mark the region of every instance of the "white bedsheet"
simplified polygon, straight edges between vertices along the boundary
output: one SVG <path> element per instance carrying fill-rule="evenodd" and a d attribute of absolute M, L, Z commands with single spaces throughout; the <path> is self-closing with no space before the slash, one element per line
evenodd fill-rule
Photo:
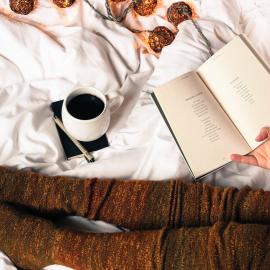
<path fill-rule="evenodd" d="M 104 21 L 80 0 L 72 7 L 65 10 L 56 9 L 49 0 L 41 0 L 38 8 L 31 15 L 7 17 L 8 0 L 0 0 L 0 76 L 0 164 L 20 168 L 31 168 L 50 175 L 62 174 L 83 177 L 111 177 L 145 179 L 153 179 L 157 180 L 180 177 L 191 179 L 187 167 L 174 141 L 147 92 L 156 86 L 178 75 L 196 68 L 208 58 L 207 51 L 200 37 L 189 21 L 181 24 L 175 41 L 163 50 L 159 60 L 155 56 L 145 53 L 145 47 L 138 48 L 137 39 L 127 30 L 113 23 Z M 82 159 L 64 161 L 63 154 L 49 108 L 51 102 L 61 99 L 77 85 L 92 85 L 104 92 L 119 90 L 125 97 L 124 105 L 113 116 L 108 134 L 110 147 L 95 153 L 97 161 L 89 165 Z M 235 35 L 242 32 L 246 33 L 270 64 L 270 7 L 269 0 L 196 0 L 195 2 L 200 18 L 199 22 L 210 41 L 215 51 L 221 47 Z M 223 187 L 229 185 L 240 187 L 247 185 L 270 190 L 270 173 L 262 169 L 240 165 L 232 164 L 204 180 Z M 140 23 L 149 29 L 159 25 L 170 26 L 162 17 L 166 8 L 162 8 L 155 17 L 139 18 Z M 85 226 L 94 231 L 116 231 L 117 229 L 101 222 L 90 222 Z M 0 260 L 0 269 L 10 270 L 14 268 L 3 254 Z M 95 4 L 100 10 L 104 10 L 103 1 L 95 0 Z M 45 269 L 63 269 L 59 266 L 52 266 Z M 134 17 L 130 16 L 128 23 L 135 23 Z M 175 1 L 163 1 L 166 6 Z"/>

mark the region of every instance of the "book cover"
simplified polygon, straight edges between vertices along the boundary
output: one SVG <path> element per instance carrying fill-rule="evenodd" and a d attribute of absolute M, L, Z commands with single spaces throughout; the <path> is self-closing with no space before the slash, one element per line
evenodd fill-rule
<path fill-rule="evenodd" d="M 56 128 L 63 148 L 65 155 L 67 159 L 71 159 L 76 157 L 80 157 L 83 155 L 80 151 L 76 146 L 62 130 L 56 125 Z M 90 152 L 96 151 L 105 148 L 109 146 L 109 145 L 106 134 L 96 140 L 87 142 L 85 142 L 79 141 L 85 149 L 86 149 Z M 57 116 L 62 122 L 61 112 L 62 108 L 63 100 L 58 101 L 54 102 L 51 104 L 51 108 L 55 116 Z"/>

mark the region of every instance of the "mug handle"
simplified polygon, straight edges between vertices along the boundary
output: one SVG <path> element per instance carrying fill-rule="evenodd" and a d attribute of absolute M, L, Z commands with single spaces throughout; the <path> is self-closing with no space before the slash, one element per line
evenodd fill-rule
<path fill-rule="evenodd" d="M 110 110 L 112 113 L 116 111 L 122 104 L 124 99 L 123 95 L 118 91 L 113 91 L 109 92 L 109 93 L 105 95 L 109 105 L 110 109 Z"/>

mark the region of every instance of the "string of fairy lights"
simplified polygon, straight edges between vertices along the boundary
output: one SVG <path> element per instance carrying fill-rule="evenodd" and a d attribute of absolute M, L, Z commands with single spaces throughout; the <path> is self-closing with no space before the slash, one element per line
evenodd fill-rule
<path fill-rule="evenodd" d="M 139 16 L 148 16 L 153 14 L 158 5 L 158 0 L 105 0 L 106 15 L 99 11 L 90 1 L 92 0 L 84 0 L 99 16 L 105 20 L 111 21 L 120 25 L 135 34 L 144 33 L 148 34 L 148 43 L 151 49 L 156 53 L 160 53 L 164 47 L 172 43 L 176 35 L 177 31 L 173 32 L 165 26 L 158 26 L 151 30 L 142 30 L 134 28 L 125 24 L 125 20 L 132 9 Z M 184 21 L 189 20 L 191 21 L 203 40 L 208 50 L 210 56 L 213 55 L 212 47 L 210 42 L 204 34 L 200 26 L 195 18 L 195 12 L 187 2 L 181 1 L 172 4 L 167 10 L 167 19 L 177 30 L 177 26 Z M 34 8 L 36 0 L 10 0 L 10 7 L 12 11 L 24 15 L 29 14 Z M 126 1 L 131 1 L 119 16 L 115 16 L 112 11 L 111 4 L 117 4 Z M 61 8 L 67 8 L 73 5 L 76 0 L 53 0 L 54 4 Z"/>

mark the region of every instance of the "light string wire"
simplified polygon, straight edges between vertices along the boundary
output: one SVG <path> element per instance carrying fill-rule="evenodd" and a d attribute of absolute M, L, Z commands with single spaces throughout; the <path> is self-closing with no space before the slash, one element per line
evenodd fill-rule
<path fill-rule="evenodd" d="M 210 56 L 213 56 L 214 55 L 211 44 L 207 37 L 204 34 L 199 24 L 198 25 L 198 21 L 194 20 L 189 14 L 186 14 L 189 18 L 200 35 L 204 41 L 207 48 Z"/>
<path fill-rule="evenodd" d="M 130 31 L 134 33 L 151 32 L 147 30 L 140 30 L 128 27 L 122 23 L 133 6 L 133 2 L 124 10 L 123 14 L 116 18 L 113 16 L 108 0 L 105 0 L 105 5 L 107 13 L 107 16 L 103 14 L 97 9 L 95 7 L 89 0 L 84 0 L 90 7 L 92 9 L 100 16 L 104 19 L 110 21 L 114 22 L 126 28 Z"/>
<path fill-rule="evenodd" d="M 84 0 L 96 13 L 104 19 L 107 20 L 112 21 L 126 28 L 130 31 L 134 33 L 141 33 L 146 32 L 150 33 L 154 31 L 148 30 L 140 30 L 132 28 L 127 26 L 122 23 L 125 19 L 128 13 L 129 13 L 133 6 L 133 0 L 132 1 L 129 5 L 119 17 L 114 17 L 109 3 L 109 0 L 105 0 L 105 5 L 107 13 L 107 16 L 103 14 L 98 10 L 96 9 L 92 3 L 88 0 Z M 207 37 L 204 34 L 201 27 L 198 22 L 198 21 L 193 19 L 191 15 L 190 17 L 189 11 L 187 6 L 182 12 L 182 15 L 186 15 L 188 18 L 192 23 L 199 34 L 204 41 L 207 48 L 210 56 L 214 55 L 211 44 Z"/>

